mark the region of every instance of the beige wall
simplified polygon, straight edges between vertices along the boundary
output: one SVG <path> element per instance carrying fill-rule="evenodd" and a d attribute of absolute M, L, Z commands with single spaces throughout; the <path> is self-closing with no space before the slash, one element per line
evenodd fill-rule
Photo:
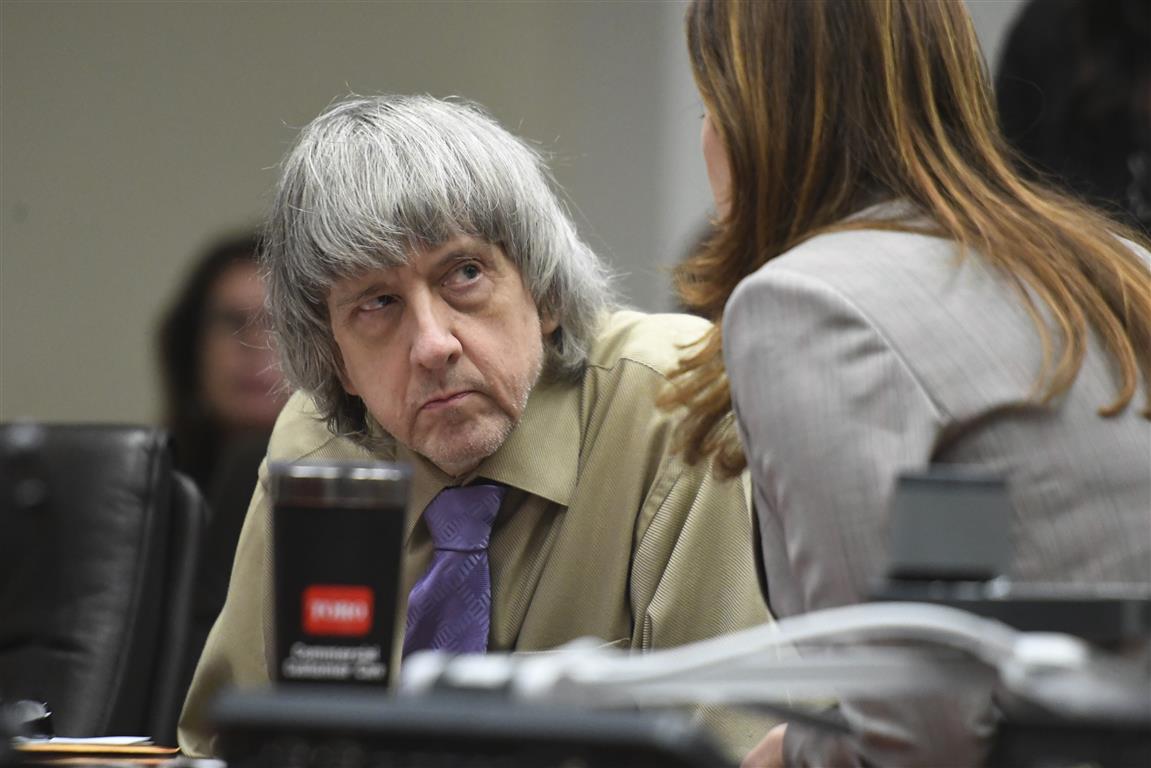
<path fill-rule="evenodd" d="M 257 220 L 265 207 L 276 163 L 298 127 L 341 93 L 388 91 L 462 95 L 484 103 L 505 124 L 554 153 L 555 174 L 580 206 L 575 215 L 586 238 L 629 276 L 622 285 L 634 302 L 649 309 L 664 306 L 666 283 L 658 267 L 662 204 L 665 53 L 679 54 L 679 8 L 652 3 L 10 3 L 2 3 L 0 259 L 0 419 L 149 420 L 158 412 L 152 352 L 152 328 L 196 251 L 214 234 Z M 698 109 L 690 104 L 681 117 L 693 124 Z M 701 171 L 695 200 L 706 199 Z"/>
<path fill-rule="evenodd" d="M 708 193 L 696 146 L 699 110 L 681 41 L 681 4 L 674 2 L 380 2 L 376 3 L 182 2 L 3 2 L 0 18 L 0 419 L 149 421 L 158 413 L 152 330 L 194 255 L 212 236 L 259 220 L 274 180 L 274 166 L 299 127 L 342 93 L 387 91 L 461 95 L 484 103 L 504 124 L 552 152 L 556 176 L 578 206 L 575 217 L 587 239 L 623 273 L 622 290 L 641 308 L 669 307 L 665 265 L 677 258 L 705 214 Z M 1016 0 L 978 10 L 987 18 L 1005 15 Z"/>

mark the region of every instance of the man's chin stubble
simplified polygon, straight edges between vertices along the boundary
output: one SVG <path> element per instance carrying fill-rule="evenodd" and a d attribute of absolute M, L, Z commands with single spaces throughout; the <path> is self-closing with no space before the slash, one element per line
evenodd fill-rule
<path fill-rule="evenodd" d="M 515 426 L 510 419 L 503 419 L 497 428 L 480 430 L 481 434 L 462 435 L 457 433 L 438 440 L 446 450 L 433 450 L 428 445 L 428 450 L 419 452 L 448 475 L 455 477 L 468 473 L 485 459 L 495 453 L 506 441 Z"/>
<path fill-rule="evenodd" d="M 438 458 L 431 455 L 431 451 L 416 450 L 422 455 L 451 477 L 461 476 L 471 471 L 482 461 L 496 452 L 509 437 L 525 410 L 528 399 L 541 374 L 543 363 L 542 353 L 527 376 L 511 388 L 515 393 L 515 411 L 519 414 L 514 418 L 505 411 L 499 409 L 499 424 L 491 431 L 480 429 L 487 434 L 468 436 L 469 445 L 463 445 L 457 442 L 452 445 L 455 450 L 448 452 L 440 452 Z M 495 404 L 495 399 L 485 394 L 491 401 Z"/>

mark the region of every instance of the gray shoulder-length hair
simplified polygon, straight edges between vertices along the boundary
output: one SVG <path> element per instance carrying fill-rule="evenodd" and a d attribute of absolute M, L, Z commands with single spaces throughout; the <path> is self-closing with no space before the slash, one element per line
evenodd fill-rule
<path fill-rule="evenodd" d="M 263 240 L 262 261 L 268 284 L 268 301 L 274 333 L 288 383 L 309 393 L 333 432 L 369 443 L 364 403 L 344 391 L 340 379 L 340 360 L 325 304 L 332 283 L 370 269 L 404 264 L 414 246 L 438 244 L 464 233 L 500 246 L 517 267 L 540 312 L 558 320 L 558 329 L 545 340 L 545 377 L 574 380 L 582 373 L 591 339 L 602 314 L 615 305 L 606 268 L 579 236 L 553 191 L 547 170 L 537 151 L 506 131 L 476 105 L 421 96 L 354 97 L 333 105 L 305 127 L 285 160 Z"/>

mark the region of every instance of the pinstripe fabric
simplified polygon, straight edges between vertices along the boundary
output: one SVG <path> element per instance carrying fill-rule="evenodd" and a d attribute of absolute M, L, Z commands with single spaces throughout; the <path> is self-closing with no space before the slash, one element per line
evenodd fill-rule
<path fill-rule="evenodd" d="M 695 317 L 618 312 L 605 321 L 580 385 L 541 382 L 532 393 L 524 417 L 503 446 L 466 478 L 450 478 L 400 446 L 377 457 L 414 463 L 403 595 L 427 569 L 433 552 L 431 537 L 419 513 L 445 486 L 490 481 L 509 486 L 491 534 L 489 553 L 492 594 L 489 650 L 540 651 L 586 635 L 633 650 L 679 645 L 769 620 L 755 577 L 747 478 L 719 483 L 706 467 L 686 467 L 670 450 L 676 415 L 660 411 L 654 404 L 684 345 L 699 338 L 708 325 Z M 181 721 L 180 744 L 190 755 L 211 752 L 203 716 L 207 702 L 222 686 L 266 684 L 271 667 L 271 596 L 266 478 L 261 474 L 240 540 L 228 598 L 199 664 Z M 316 419 L 309 400 L 297 394 L 284 409 L 269 446 L 269 456 L 278 460 L 369 457 L 362 448 L 330 434 Z M 767 730 L 764 720 L 708 714 L 734 753 L 748 749 Z"/>
<path fill-rule="evenodd" d="M 884 568 L 887 511 L 897 472 L 938 462 L 975 464 L 1007 475 L 1016 516 L 1012 523 L 1016 557 L 1011 577 L 1017 580 L 1085 583 L 1115 581 L 1151 582 L 1151 425 L 1137 414 L 1143 395 L 1119 417 L 1104 420 L 1095 414 L 1117 391 L 1107 363 L 1093 339 L 1083 369 L 1069 393 L 1049 409 L 1024 405 L 1042 363 L 1037 332 L 1015 292 L 974 255 L 961 261 L 951 243 L 921 235 L 869 232 L 834 234 L 811 239 L 744 280 L 729 301 L 725 316 L 725 353 L 741 435 L 748 453 L 772 609 L 779 617 L 863 600 Z M 868 735 L 858 749 L 842 741 L 804 741 L 793 728 L 786 745 L 797 765 L 853 764 L 861 751 L 877 764 L 964 765 L 978 761 L 985 699 L 968 702 L 844 706 L 845 713 Z M 911 747 L 912 733 L 928 734 Z"/>

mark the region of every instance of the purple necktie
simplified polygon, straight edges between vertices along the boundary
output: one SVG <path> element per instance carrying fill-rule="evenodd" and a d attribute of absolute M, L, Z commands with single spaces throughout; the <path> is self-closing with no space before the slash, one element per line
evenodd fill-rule
<path fill-rule="evenodd" d="M 423 518 L 433 539 L 434 553 L 428 570 L 413 587 L 409 596 L 403 655 L 426 649 L 438 649 L 461 653 L 482 653 L 486 651 L 490 623 L 491 593 L 488 547 L 492 525 L 498 512 L 505 490 L 502 485 L 482 484 L 443 489 L 424 510 Z"/>

